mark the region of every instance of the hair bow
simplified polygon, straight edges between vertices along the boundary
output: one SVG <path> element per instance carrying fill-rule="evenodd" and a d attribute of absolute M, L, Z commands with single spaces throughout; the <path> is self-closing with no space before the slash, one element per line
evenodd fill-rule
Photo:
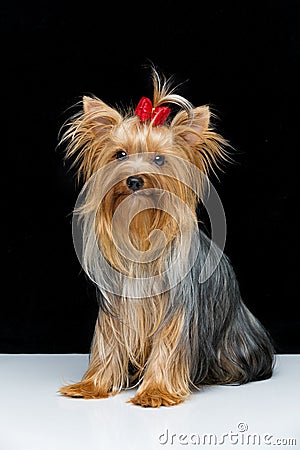
<path fill-rule="evenodd" d="M 135 113 L 140 119 L 140 121 L 146 121 L 150 119 L 152 120 L 154 125 L 163 125 L 170 113 L 171 109 L 165 106 L 158 106 L 153 109 L 153 105 L 150 99 L 146 97 L 142 97 L 139 102 L 136 108 Z"/>

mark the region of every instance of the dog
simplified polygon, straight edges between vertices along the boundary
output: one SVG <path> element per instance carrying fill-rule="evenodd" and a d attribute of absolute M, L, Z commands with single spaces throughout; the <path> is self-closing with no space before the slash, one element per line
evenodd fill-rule
<path fill-rule="evenodd" d="M 172 87 L 171 81 L 152 69 L 153 101 L 143 96 L 136 107 L 121 111 L 109 106 L 96 97 L 83 96 L 83 109 L 68 121 L 61 142 L 66 145 L 66 158 L 72 158 L 83 184 L 83 189 L 74 211 L 74 241 L 78 256 L 86 273 L 97 287 L 99 311 L 92 343 L 89 366 L 81 381 L 61 388 L 60 393 L 66 396 L 90 399 L 105 398 L 127 388 L 138 387 L 135 396 L 128 401 L 147 408 L 181 404 L 194 390 L 206 385 L 240 384 L 271 378 L 274 362 L 274 350 L 269 334 L 242 301 L 237 280 L 232 265 L 221 249 L 201 228 L 197 212 L 199 204 L 203 203 L 208 184 L 208 175 L 229 158 L 228 142 L 213 129 L 209 105 L 195 107 Z"/>

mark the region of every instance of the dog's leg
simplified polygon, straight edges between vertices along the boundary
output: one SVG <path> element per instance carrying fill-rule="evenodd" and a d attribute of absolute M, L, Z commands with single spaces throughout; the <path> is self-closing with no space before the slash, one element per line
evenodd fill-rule
<path fill-rule="evenodd" d="M 190 395 L 189 384 L 189 365 L 188 358 L 190 353 L 185 344 L 185 340 L 183 335 L 184 323 L 184 315 L 178 313 L 158 332 L 153 340 L 152 350 L 147 363 L 145 372 L 142 383 L 137 392 L 134 398 L 130 400 L 131 403 L 145 407 L 149 407 L 172 406 L 183 402 Z"/>
<path fill-rule="evenodd" d="M 114 319 L 105 316 L 98 319 L 96 326 L 91 352 L 89 368 L 84 375 L 82 381 L 77 383 L 65 386 L 60 389 L 60 393 L 66 396 L 75 397 L 80 397 L 88 399 L 103 398 L 117 394 L 121 389 L 127 385 L 128 379 L 128 359 L 120 342 L 115 335 L 115 329 L 113 325 Z"/>

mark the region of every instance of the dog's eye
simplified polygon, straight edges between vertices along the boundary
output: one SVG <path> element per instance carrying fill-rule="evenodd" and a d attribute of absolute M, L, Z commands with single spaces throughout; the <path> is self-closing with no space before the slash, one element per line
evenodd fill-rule
<path fill-rule="evenodd" d="M 164 155 L 157 155 L 153 158 L 155 159 L 153 160 L 156 165 L 161 166 L 164 164 L 165 160 L 165 159 Z"/>
<path fill-rule="evenodd" d="M 128 158 L 128 156 L 126 152 L 127 151 L 122 150 L 118 150 L 120 151 L 117 151 L 115 155 L 116 159 L 120 160 L 124 160 Z"/>

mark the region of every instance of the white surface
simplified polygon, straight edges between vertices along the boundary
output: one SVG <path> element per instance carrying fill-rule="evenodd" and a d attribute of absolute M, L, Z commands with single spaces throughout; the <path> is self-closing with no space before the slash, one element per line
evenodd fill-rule
<path fill-rule="evenodd" d="M 125 402 L 134 395 L 134 390 L 126 391 L 112 398 L 100 400 L 69 399 L 60 396 L 56 390 L 67 381 L 78 381 L 87 367 L 88 359 L 87 355 L 0 355 L 0 450 L 109 450 L 124 449 L 139 450 L 196 448 L 230 450 L 239 449 L 300 449 L 300 355 L 287 355 L 277 356 L 275 375 L 269 380 L 252 383 L 238 387 L 208 387 L 194 394 L 183 404 L 169 408 L 145 409 Z"/>

